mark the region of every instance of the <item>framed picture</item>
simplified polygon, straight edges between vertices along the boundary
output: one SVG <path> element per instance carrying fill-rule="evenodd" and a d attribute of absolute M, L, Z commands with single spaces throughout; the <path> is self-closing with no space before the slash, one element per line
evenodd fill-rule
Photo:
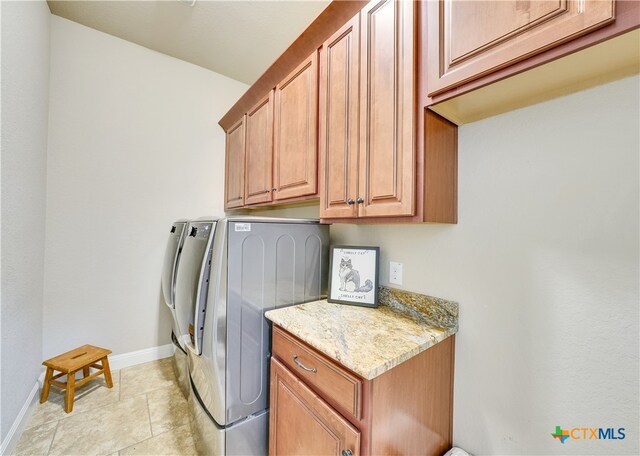
<path fill-rule="evenodd" d="M 378 301 L 379 247 L 355 246 L 331 246 L 328 302 L 371 307 L 377 307 Z"/>

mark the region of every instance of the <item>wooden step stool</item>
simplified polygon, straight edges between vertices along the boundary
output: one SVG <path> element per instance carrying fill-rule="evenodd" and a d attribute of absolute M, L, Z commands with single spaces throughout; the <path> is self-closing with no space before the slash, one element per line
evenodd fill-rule
<path fill-rule="evenodd" d="M 47 367 L 46 374 L 41 395 L 40 403 L 46 402 L 49 394 L 50 387 L 52 384 L 60 388 L 65 389 L 65 412 L 70 413 L 73 408 L 74 395 L 76 386 L 80 386 L 103 373 L 104 375 L 107 387 L 112 388 L 113 384 L 108 360 L 107 356 L 112 353 L 110 350 L 90 345 L 85 345 L 45 361 L 42 364 Z M 75 373 L 81 369 L 83 372 L 83 378 L 76 383 L 75 378 Z M 64 383 L 56 381 L 59 377 L 67 375 L 67 382 Z M 91 375 L 90 369 L 92 368 L 99 369 Z M 60 372 L 54 376 L 54 371 Z M 101 360 L 101 365 L 96 363 Z"/>

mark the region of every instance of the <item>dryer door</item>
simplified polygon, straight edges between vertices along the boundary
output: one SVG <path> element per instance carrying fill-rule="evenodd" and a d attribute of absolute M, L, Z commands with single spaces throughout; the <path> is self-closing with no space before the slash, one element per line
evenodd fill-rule
<path fill-rule="evenodd" d="M 188 341 L 189 325 L 194 325 L 194 312 L 197 299 L 206 299 L 207 295 L 206 290 L 208 286 L 208 265 L 212 236 L 215 226 L 215 222 L 191 222 L 188 226 L 180 260 L 180 266 L 176 277 L 175 310 L 180 334 L 176 334 L 182 341 Z M 205 288 L 203 293 L 201 288 Z"/>
<path fill-rule="evenodd" d="M 208 413 L 219 426 L 227 426 L 225 397 L 226 385 L 226 300 L 226 234 L 227 222 L 218 220 L 210 254 L 211 259 L 208 288 L 208 296 L 206 302 L 198 300 L 200 305 L 196 306 L 193 320 L 198 322 L 194 336 L 194 344 L 187 344 L 190 374 L 194 389 L 197 393 L 201 403 Z M 200 307 L 204 302 L 206 307 Z"/>
<path fill-rule="evenodd" d="M 167 305 L 171 308 L 175 308 L 174 304 L 175 286 L 175 280 L 184 236 L 186 222 L 177 222 L 172 225 L 165 253 L 161 280 L 164 300 Z"/>

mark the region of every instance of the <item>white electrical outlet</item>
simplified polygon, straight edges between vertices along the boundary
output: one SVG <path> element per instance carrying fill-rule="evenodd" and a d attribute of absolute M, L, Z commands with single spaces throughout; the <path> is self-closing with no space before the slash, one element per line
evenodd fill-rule
<path fill-rule="evenodd" d="M 391 284 L 402 285 L 403 275 L 403 264 L 398 262 L 394 262 L 390 261 L 389 264 L 389 281 Z"/>

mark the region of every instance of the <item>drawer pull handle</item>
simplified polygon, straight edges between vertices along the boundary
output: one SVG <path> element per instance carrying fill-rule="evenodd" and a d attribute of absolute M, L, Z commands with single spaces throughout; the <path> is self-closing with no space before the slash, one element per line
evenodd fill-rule
<path fill-rule="evenodd" d="M 294 363 L 296 364 L 304 370 L 309 372 L 316 373 L 318 369 L 314 368 L 309 368 L 307 367 L 298 360 L 298 355 L 294 355 L 293 358 Z"/>
<path fill-rule="evenodd" d="M 343 450 L 341 454 L 343 455 L 341 456 L 353 456 L 353 454 L 351 450 L 349 449 L 345 449 L 347 450 Z"/>

